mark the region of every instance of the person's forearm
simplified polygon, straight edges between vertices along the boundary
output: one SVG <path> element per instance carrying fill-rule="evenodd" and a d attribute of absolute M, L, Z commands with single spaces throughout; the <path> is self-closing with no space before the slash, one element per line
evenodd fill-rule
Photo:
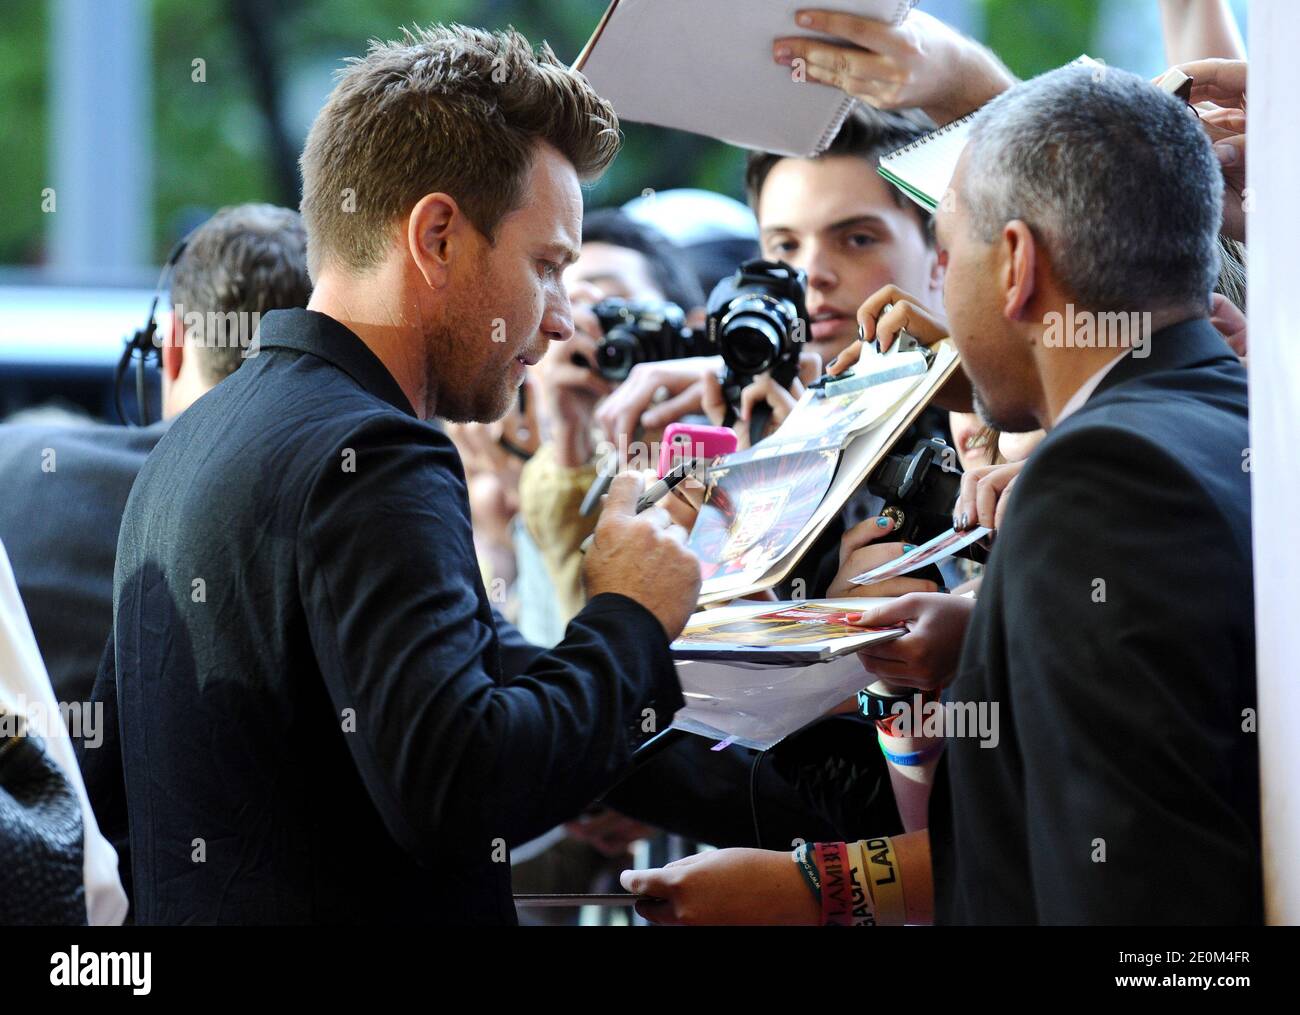
<path fill-rule="evenodd" d="M 933 922 L 933 885 L 928 830 L 923 829 L 894 836 L 866 839 L 851 843 L 805 844 L 790 854 L 811 886 L 814 905 L 821 909 L 819 923 L 839 925 L 926 925 Z"/>
<path fill-rule="evenodd" d="M 934 890 L 928 829 L 922 829 L 892 838 L 903 886 L 904 900 L 908 925 L 928 925 L 934 922 Z"/>
<path fill-rule="evenodd" d="M 508 683 L 492 687 L 485 697 L 467 701 L 459 718 L 442 720 L 465 727 L 447 754 L 447 763 L 394 781 L 404 789 L 408 810 L 416 814 L 427 801 L 438 826 L 478 840 L 499 837 L 513 847 L 580 813 L 584 807 L 625 774 L 635 748 L 670 723 L 682 701 L 666 639 L 656 617 L 626 597 L 609 593 L 595 598 L 569 625 L 560 644 L 535 658 L 524 671 Z M 428 749 L 406 752 L 427 761 Z M 388 751 L 395 755 L 403 745 L 392 743 Z"/>
<path fill-rule="evenodd" d="M 581 609 L 586 600 L 581 580 L 581 544 L 594 530 L 599 515 L 581 516 L 580 506 L 595 476 L 595 467 L 565 467 L 560 464 L 558 447 L 549 441 L 541 445 L 522 470 L 519 486 L 520 515 L 529 535 L 536 545 L 556 594 L 556 600 L 562 619 L 566 622 Z"/>
<path fill-rule="evenodd" d="M 941 738 L 914 738 L 890 737 L 889 752 L 897 754 L 921 753 L 918 763 L 909 765 L 898 764 L 888 760 L 887 765 L 897 808 L 905 830 L 911 832 L 925 829 L 928 824 L 928 806 L 933 776 L 943 742 Z"/>
<path fill-rule="evenodd" d="M 1245 46 L 1233 15 L 1226 0 L 1160 0 L 1161 17 L 1167 64 L 1173 66 L 1195 60 L 1218 58 L 1240 60 L 1245 59 Z"/>
<path fill-rule="evenodd" d="M 972 39 L 960 37 L 952 55 L 957 69 L 953 78 L 954 84 L 941 100 L 923 106 L 923 111 L 940 127 L 978 110 L 993 98 L 1012 87 L 1017 80 L 993 52 Z"/>

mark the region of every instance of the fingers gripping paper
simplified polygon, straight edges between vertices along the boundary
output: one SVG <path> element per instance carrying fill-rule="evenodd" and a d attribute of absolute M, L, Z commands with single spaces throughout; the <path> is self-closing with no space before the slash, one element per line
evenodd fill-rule
<path fill-rule="evenodd" d="M 621 119 L 686 130 L 745 147 L 794 156 L 816 155 L 830 143 L 855 101 L 839 90 L 808 80 L 798 81 L 792 69 L 773 62 L 773 41 L 781 36 L 814 35 L 797 28 L 794 14 L 808 4 L 799 0 L 652 0 L 615 0 L 575 64 L 601 96 L 610 101 Z M 838 5 L 843 11 L 894 24 L 900 24 L 916 0 L 856 0 Z"/>

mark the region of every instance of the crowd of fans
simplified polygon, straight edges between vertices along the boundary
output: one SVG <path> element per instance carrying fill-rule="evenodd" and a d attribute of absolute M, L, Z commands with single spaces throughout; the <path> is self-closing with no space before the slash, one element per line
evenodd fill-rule
<path fill-rule="evenodd" d="M 1019 83 L 990 51 L 919 10 L 895 27 L 845 14 L 811 13 L 809 37 L 773 39 L 773 59 L 860 100 L 826 150 L 808 158 L 749 152 L 742 182 L 749 206 L 702 192 L 649 194 L 626 206 L 582 210 L 581 188 L 616 157 L 617 117 L 581 78 L 516 35 L 439 25 L 372 48 L 342 75 L 306 142 L 302 212 L 256 204 L 223 209 L 191 235 L 172 272 L 162 329 L 163 421 L 148 427 L 9 422 L 0 426 L 0 542 L 2 717 L 37 699 L 80 708 L 75 763 L 61 722 L 33 725 L 0 748 L 53 759 L 38 792 L 77 800 L 82 842 L 23 852 L 24 795 L 0 773 L 0 855 L 63 866 L 40 883 L 0 875 L 0 920 L 122 922 L 511 922 L 511 893 L 627 889 L 652 923 L 1244 923 L 1262 918 L 1255 742 L 1241 727 L 1255 694 L 1245 387 L 1245 52 L 1224 4 L 1162 2 L 1168 62 L 1193 78 L 1189 102 L 1119 68 L 1071 66 Z M 906 731 L 851 702 L 765 753 L 688 737 L 634 757 L 682 702 L 668 647 L 695 607 L 699 566 L 685 544 L 707 489 L 692 479 L 648 512 L 632 511 L 667 425 L 728 419 L 716 356 L 649 360 L 616 381 L 598 371 L 602 300 L 673 304 L 698 328 L 710 288 L 743 258 L 782 260 L 804 273 L 810 333 L 793 382 L 756 377 L 733 407 L 741 449 L 756 405 L 769 406 L 771 434 L 817 378 L 849 369 L 872 341 L 955 342 L 962 368 L 908 433 L 945 439 L 964 472 L 952 524 L 993 528 L 990 562 L 858 588 L 848 579 L 905 552 L 881 499 L 861 488 L 771 598 L 878 596 L 857 623 L 906 627 L 905 636 L 861 651 L 862 678 L 940 701 L 1000 704 L 1000 744 Z M 883 156 L 978 110 L 970 141 L 937 214 L 931 215 L 876 172 Z M 1049 348 L 1044 321 L 1061 309 L 1149 315 L 1147 349 Z M 215 347 L 184 311 L 261 317 L 255 356 Z M 713 849 L 635 870 L 631 844 L 668 833 Z M 338 193 L 358 180 L 362 211 L 339 210 Z"/>

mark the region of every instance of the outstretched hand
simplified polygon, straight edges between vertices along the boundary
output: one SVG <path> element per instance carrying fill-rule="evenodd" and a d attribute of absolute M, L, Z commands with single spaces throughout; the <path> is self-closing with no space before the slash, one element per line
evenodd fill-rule
<path fill-rule="evenodd" d="M 730 848 L 689 856 L 657 869 L 623 871 L 619 881 L 628 892 L 645 897 L 636 903 L 636 912 L 651 923 L 667 925 L 816 925 L 820 923 L 820 907 L 805 882 L 790 853 L 746 848 Z"/>
<path fill-rule="evenodd" d="M 955 678 L 967 626 L 975 605 L 972 598 L 944 593 L 913 593 L 863 612 L 856 622 L 865 627 L 892 627 L 904 624 L 908 631 L 903 637 L 862 648 L 857 654 L 865 670 L 876 679 L 895 685 L 925 690 L 943 688 Z"/>

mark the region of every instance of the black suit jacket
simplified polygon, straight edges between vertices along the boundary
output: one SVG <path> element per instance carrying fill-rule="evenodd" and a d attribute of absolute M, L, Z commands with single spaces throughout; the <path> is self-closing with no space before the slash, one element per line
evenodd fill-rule
<path fill-rule="evenodd" d="M 972 738 L 950 740 L 931 800 L 931 833 L 939 923 L 1236 924 L 1262 920 L 1257 746 L 1243 711 L 1255 707 L 1254 642 L 1246 382 L 1243 369 L 1208 322 L 1197 319 L 1155 333 L 1147 359 L 1128 356 L 1110 372 L 1090 399 L 1041 442 L 1017 482 L 979 594 L 956 680 L 946 694 L 953 701 L 998 704 L 1000 743 L 988 749 Z"/>
<path fill-rule="evenodd" d="M 142 923 L 513 922 L 507 849 L 575 815 L 622 771 L 636 745 L 669 723 L 682 698 L 662 627 L 648 610 L 620 595 L 598 595 L 573 621 L 556 649 L 538 654 L 511 640 L 524 672 L 507 680 L 502 645 L 475 559 L 463 470 L 449 438 L 417 418 L 391 375 L 354 334 L 323 314 L 291 309 L 262 317 L 259 355 L 180 416 L 139 475 L 123 520 L 115 583 L 115 641 L 102 685 L 116 688 L 137 919 Z"/>
<path fill-rule="evenodd" d="M 148 454 L 167 430 L 166 422 L 142 428 L 93 424 L 73 425 L 5 424 L 0 429 L 0 537 L 8 551 L 19 588 L 58 700 L 66 702 L 88 701 L 112 618 L 112 587 L 119 523 L 132 485 Z"/>

